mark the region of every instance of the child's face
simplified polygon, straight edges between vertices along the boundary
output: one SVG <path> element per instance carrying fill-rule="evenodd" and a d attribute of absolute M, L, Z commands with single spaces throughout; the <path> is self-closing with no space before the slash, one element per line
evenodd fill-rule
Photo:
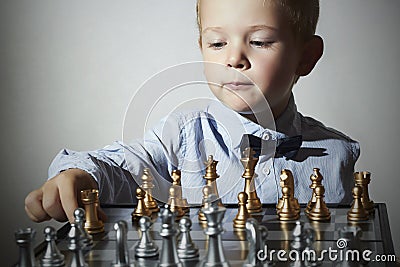
<path fill-rule="evenodd" d="M 202 27 L 201 28 L 201 50 L 205 61 L 221 63 L 229 68 L 233 68 L 245 74 L 260 88 L 262 95 L 256 92 L 256 87 L 246 84 L 241 85 L 227 84 L 228 89 L 221 86 L 209 86 L 220 101 L 237 111 L 248 111 L 262 101 L 263 96 L 267 99 L 275 116 L 284 110 L 291 93 L 291 88 L 296 78 L 296 70 L 299 64 L 300 50 L 288 21 L 285 16 L 278 7 L 263 0 L 201 0 L 200 13 Z M 221 84 L 228 82 L 237 82 L 233 80 L 227 81 L 220 77 Z M 206 65 L 206 75 L 208 80 L 211 71 L 207 71 Z M 237 80 L 241 81 L 240 76 Z"/>

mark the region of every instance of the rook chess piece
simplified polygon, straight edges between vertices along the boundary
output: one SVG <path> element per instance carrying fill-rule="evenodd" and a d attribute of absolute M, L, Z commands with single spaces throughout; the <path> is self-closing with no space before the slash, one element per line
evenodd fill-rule
<path fill-rule="evenodd" d="M 357 185 L 353 188 L 352 192 L 353 196 L 354 199 L 351 207 L 347 214 L 347 216 L 348 220 L 353 221 L 361 221 L 368 220 L 368 213 L 365 209 L 361 200 L 362 192 L 362 187 L 361 187 Z"/>
<path fill-rule="evenodd" d="M 82 190 L 81 193 L 81 199 L 85 209 L 86 220 L 84 228 L 86 229 L 89 234 L 95 234 L 104 232 L 104 225 L 102 221 L 98 219 L 98 214 L 97 212 L 99 199 L 98 201 L 98 190 L 96 189 L 90 189 L 88 190 Z"/>
<path fill-rule="evenodd" d="M 312 208 L 316 201 L 316 199 L 315 188 L 320 185 L 322 185 L 323 176 L 321 174 L 319 169 L 318 168 L 314 168 L 313 170 L 313 174 L 310 177 L 310 178 L 312 182 L 310 186 L 309 186 L 313 191 L 312 196 L 305 209 L 305 214 L 308 214 L 309 212 Z"/>
<path fill-rule="evenodd" d="M 355 182 L 358 186 L 362 187 L 362 194 L 361 201 L 364 207 L 368 212 L 371 215 L 374 211 L 374 202 L 370 200 L 368 189 L 368 186 L 371 180 L 371 173 L 369 172 L 355 172 L 354 175 Z"/>
<path fill-rule="evenodd" d="M 299 219 L 300 215 L 298 211 L 295 206 L 294 206 L 292 201 L 290 201 L 291 189 L 290 187 L 286 186 L 285 185 L 282 189 L 282 193 L 283 203 L 281 209 L 280 209 L 278 214 L 279 220 L 286 221 L 295 220 Z"/>
<path fill-rule="evenodd" d="M 68 248 L 71 252 L 70 266 L 73 267 L 88 267 L 88 265 L 85 261 L 83 253 L 83 248 L 81 232 L 75 223 L 71 223 L 71 228 L 68 234 L 68 239 L 69 241 Z"/>
<path fill-rule="evenodd" d="M 35 234 L 35 230 L 31 228 L 28 228 L 24 229 L 19 229 L 19 230 L 15 232 L 15 238 L 16 242 L 19 247 L 19 262 L 18 266 L 29 267 L 34 267 L 35 265 L 35 259 L 33 251 L 33 242 Z"/>
<path fill-rule="evenodd" d="M 328 209 L 324 200 L 324 196 L 325 190 L 323 186 L 319 185 L 314 189 L 315 193 L 316 200 L 312 208 L 307 215 L 310 220 L 317 221 L 325 221 L 330 220 L 331 216 L 329 209 Z"/>
<path fill-rule="evenodd" d="M 133 221 L 137 221 L 143 216 L 151 216 L 152 212 L 146 207 L 144 200 L 146 192 L 142 189 L 139 186 L 136 190 L 137 205 L 133 212 L 131 213 L 132 219 Z"/>
<path fill-rule="evenodd" d="M 113 227 L 116 232 L 116 258 L 115 262 L 110 266 L 115 267 L 133 267 L 134 265 L 130 263 L 130 259 L 129 252 L 127 245 L 127 232 L 128 226 L 126 221 L 121 220 L 117 222 L 116 222 Z"/>
<path fill-rule="evenodd" d="M 179 229 L 181 234 L 181 238 L 178 243 L 177 250 L 179 258 L 184 259 L 188 259 L 197 258 L 199 255 L 199 251 L 198 249 L 192 240 L 191 237 L 190 233 L 192 224 L 191 220 L 187 217 L 183 217 L 179 222 Z"/>
<path fill-rule="evenodd" d="M 135 247 L 135 257 L 140 258 L 146 258 L 155 257 L 159 255 L 159 250 L 157 246 L 153 241 L 150 235 L 149 231 L 152 225 L 151 219 L 146 216 L 142 216 L 139 221 L 139 225 L 141 232 L 141 237 L 138 243 Z"/>
<path fill-rule="evenodd" d="M 240 192 L 238 195 L 238 212 L 236 216 L 233 221 L 233 227 L 236 228 L 241 229 L 245 229 L 246 227 L 246 223 L 247 219 L 251 217 L 251 216 L 248 211 L 247 208 L 246 204 L 248 200 L 248 197 L 246 193 L 244 192 Z"/>
<path fill-rule="evenodd" d="M 179 187 L 175 185 L 172 185 L 169 190 L 169 195 L 168 204 L 172 212 L 176 213 L 176 219 L 179 220 L 183 215 L 184 217 L 185 213 L 180 205 L 179 207 L 179 200 L 177 199 L 177 195 L 179 191 Z"/>
<path fill-rule="evenodd" d="M 85 223 L 85 211 L 81 208 L 77 208 L 74 212 L 74 222 L 79 230 L 81 231 L 81 234 L 83 246 L 85 250 L 90 250 L 93 245 L 93 239 L 91 235 L 89 234 L 88 233 L 84 227 Z"/>
<path fill-rule="evenodd" d="M 243 166 L 245 170 L 242 176 L 245 180 L 245 184 L 244 191 L 248 196 L 247 204 L 246 205 L 249 213 L 257 213 L 262 211 L 262 205 L 260 200 L 257 195 L 256 191 L 254 178 L 255 174 L 255 167 L 258 161 L 258 158 L 254 157 L 255 153 L 252 148 L 246 148 L 244 152 L 244 156 L 241 160 Z"/>
<path fill-rule="evenodd" d="M 59 250 L 57 247 L 55 240 L 56 240 L 56 232 L 54 228 L 50 226 L 47 226 L 44 230 L 45 238 L 46 243 L 47 241 L 47 245 L 44 253 L 43 256 L 40 261 L 42 267 L 60 267 L 65 266 L 64 256 Z"/>
<path fill-rule="evenodd" d="M 176 198 L 179 206 L 180 206 L 185 213 L 187 213 L 190 211 L 188 202 L 186 198 L 183 198 L 182 194 L 181 175 L 181 171 L 179 170 L 174 170 L 173 169 L 172 174 L 173 185 L 175 185 L 177 189 L 177 194 Z"/>
<path fill-rule="evenodd" d="M 219 176 L 217 173 L 216 168 L 218 161 L 214 160 L 213 156 L 209 154 L 207 162 L 205 162 L 206 166 L 206 174 L 205 172 L 204 178 L 206 181 L 206 185 L 210 186 L 211 191 L 210 194 L 215 194 L 218 200 L 218 205 L 223 206 L 221 199 L 220 200 L 216 181 Z"/>
<path fill-rule="evenodd" d="M 152 189 L 154 188 L 153 179 L 154 179 L 152 176 L 149 168 L 144 168 L 142 178 L 142 189 L 146 192 L 144 200 L 146 206 L 152 213 L 156 213 L 160 211 L 159 207 L 157 203 L 152 196 Z"/>

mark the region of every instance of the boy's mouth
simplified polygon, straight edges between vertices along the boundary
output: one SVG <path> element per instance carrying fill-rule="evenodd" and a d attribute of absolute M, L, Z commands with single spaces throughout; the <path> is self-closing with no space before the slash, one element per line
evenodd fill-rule
<path fill-rule="evenodd" d="M 227 82 L 222 84 L 223 87 L 233 90 L 242 90 L 251 88 L 255 85 L 253 83 L 247 82 L 235 81 L 231 81 L 233 82 Z"/>

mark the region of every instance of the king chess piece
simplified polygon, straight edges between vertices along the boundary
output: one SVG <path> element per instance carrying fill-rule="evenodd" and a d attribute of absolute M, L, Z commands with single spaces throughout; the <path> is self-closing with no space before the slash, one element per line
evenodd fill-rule
<path fill-rule="evenodd" d="M 245 170 L 242 176 L 245 180 L 245 184 L 244 191 L 248 196 L 248 198 L 246 206 L 249 213 L 257 213 L 262 211 L 262 205 L 256 191 L 254 177 L 255 179 L 255 167 L 258 162 L 258 158 L 254 157 L 255 151 L 251 148 L 246 148 L 241 159 L 242 164 Z"/>

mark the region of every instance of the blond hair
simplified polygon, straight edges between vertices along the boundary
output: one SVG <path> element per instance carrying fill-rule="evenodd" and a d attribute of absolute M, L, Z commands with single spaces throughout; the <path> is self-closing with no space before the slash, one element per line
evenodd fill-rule
<path fill-rule="evenodd" d="M 272 4 L 276 4 L 282 8 L 287 16 L 292 27 L 295 37 L 305 41 L 311 38 L 315 33 L 319 17 L 319 0 L 264 0 L 264 5 L 266 1 Z M 201 32 L 202 30 L 200 12 L 200 4 L 201 0 L 197 0 L 196 9 L 197 19 L 197 23 L 199 32 L 200 44 L 201 42 Z"/>

